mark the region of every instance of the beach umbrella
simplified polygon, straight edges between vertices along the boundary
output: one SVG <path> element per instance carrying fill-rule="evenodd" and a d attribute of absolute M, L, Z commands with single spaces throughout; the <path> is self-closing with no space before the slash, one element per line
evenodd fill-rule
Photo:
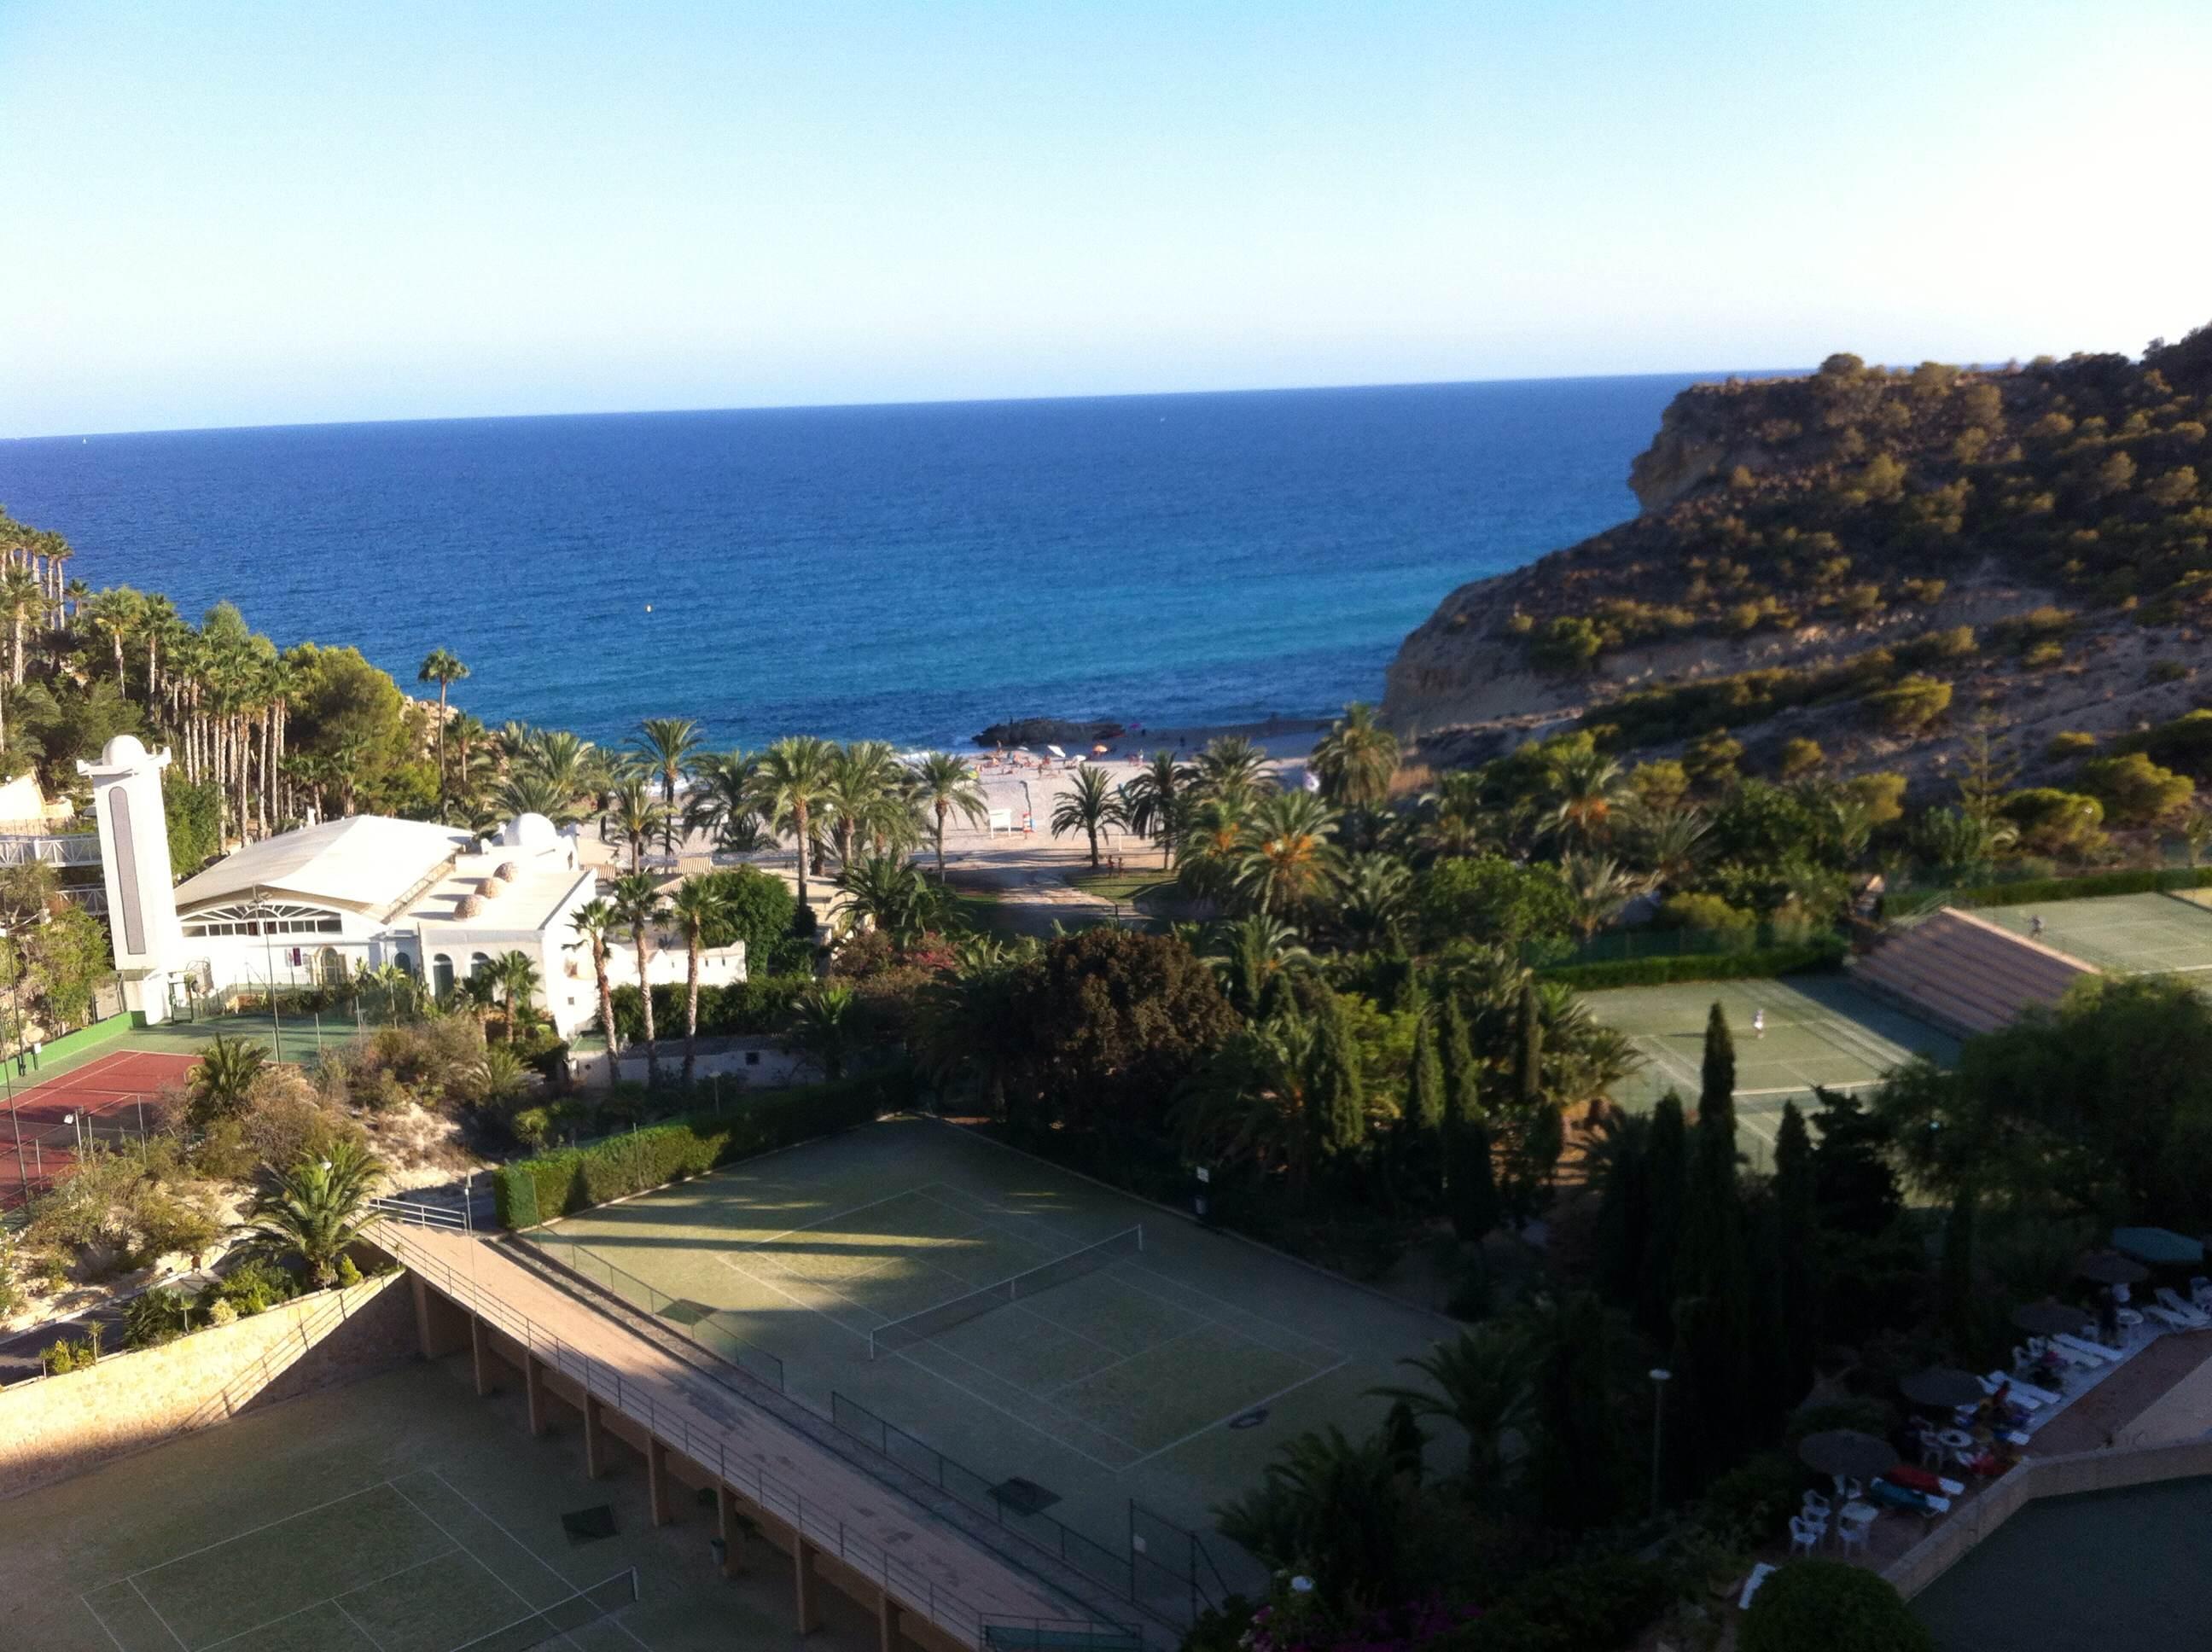
<path fill-rule="evenodd" d="M 1986 1396 L 1979 1380 L 1966 1371 L 1952 1368 L 1933 1367 L 1907 1375 L 1899 1381 L 1899 1389 L 1916 1405 L 1946 1410 L 1975 1405 Z"/>
<path fill-rule="evenodd" d="M 2021 1306 L 2012 1312 L 2011 1321 L 2016 1327 L 2033 1336 L 2048 1337 L 2066 1334 L 2079 1334 L 2094 1326 L 2094 1317 L 2084 1310 L 2054 1301 L 2048 1300 Z"/>
<path fill-rule="evenodd" d="M 1887 1440 L 1856 1430 L 1834 1430 L 1808 1435 L 1799 1443 L 1800 1460 L 1815 1471 L 1833 1477 L 1867 1480 L 1883 1473 L 1898 1463 L 1898 1454 Z"/>
<path fill-rule="evenodd" d="M 2106 1285 L 2132 1285 L 2148 1278 L 2149 1271 L 2143 1264 L 2113 1253 L 2098 1253 L 2083 1257 L 2078 1264 L 2076 1272 L 2081 1277 Z"/>
<path fill-rule="evenodd" d="M 1064 760 L 1066 755 L 1061 747 L 1055 744 L 1048 744 L 1046 749 L 1052 756 Z"/>
<path fill-rule="evenodd" d="M 2130 1227 L 2115 1230 L 2112 1237 L 2113 1247 L 2127 1255 L 2154 1266 L 2200 1265 L 2204 1260 L 2204 1246 L 2199 1242 L 2163 1228 Z"/>
<path fill-rule="evenodd" d="M 1093 755 L 1104 755 L 1109 752 L 1109 747 L 1103 743 L 1095 743 L 1091 749 Z"/>

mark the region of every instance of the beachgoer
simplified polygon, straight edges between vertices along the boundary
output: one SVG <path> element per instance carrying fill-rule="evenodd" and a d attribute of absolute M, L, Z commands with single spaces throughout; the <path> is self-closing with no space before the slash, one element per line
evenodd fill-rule
<path fill-rule="evenodd" d="M 2039 938 L 2044 930 L 2044 921 L 2039 914 L 2031 916 L 2029 933 L 2031 938 Z"/>
<path fill-rule="evenodd" d="M 1765 1018 L 1763 1008 L 1755 1010 L 1753 1020 L 1753 1028 L 1755 1038 L 1763 1038 L 1765 1028 Z"/>

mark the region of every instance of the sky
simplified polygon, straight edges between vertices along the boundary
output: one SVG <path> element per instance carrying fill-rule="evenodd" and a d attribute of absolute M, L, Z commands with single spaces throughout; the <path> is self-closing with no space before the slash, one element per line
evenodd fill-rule
<path fill-rule="evenodd" d="M 1407 382 L 1810 365 L 1836 349 L 1886 362 L 2123 349 L 2212 320 L 2212 214 L 2203 210 L 2203 123 L 2212 74 L 2212 3 L 2178 2 L 1824 3 L 1130 0 L 579 5 L 0 0 L 0 436 L 327 421 Z"/>

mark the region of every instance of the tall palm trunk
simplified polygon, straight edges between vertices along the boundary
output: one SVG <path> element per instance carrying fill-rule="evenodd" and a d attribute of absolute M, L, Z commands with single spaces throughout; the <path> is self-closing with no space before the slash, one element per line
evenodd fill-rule
<path fill-rule="evenodd" d="M 647 1086 L 657 1090 L 659 1083 L 654 1013 L 648 970 L 649 955 L 647 945 L 645 926 L 632 925 L 632 938 L 638 964 L 644 1039 L 647 1048 Z"/>
<path fill-rule="evenodd" d="M 699 999 L 700 936 L 695 929 L 687 936 L 687 1003 L 685 1042 L 682 1069 L 682 1082 L 687 1089 L 693 1084 L 695 1076 Z"/>
<path fill-rule="evenodd" d="M 939 882 L 944 883 L 945 876 L 945 825 L 949 805 L 942 797 L 934 801 L 935 834 L 935 856 Z M 970 816 L 971 828 L 974 818 Z"/>
<path fill-rule="evenodd" d="M 604 936 L 594 932 L 592 941 L 592 954 L 602 1027 L 608 1044 L 608 1081 L 611 1090 L 618 1082 L 617 1055 L 617 1040 L 608 966 L 608 955 Z"/>
<path fill-rule="evenodd" d="M 797 896 L 801 906 L 808 904 L 809 853 L 811 840 L 811 826 L 808 805 L 803 800 L 793 803 L 793 816 L 797 838 Z"/>

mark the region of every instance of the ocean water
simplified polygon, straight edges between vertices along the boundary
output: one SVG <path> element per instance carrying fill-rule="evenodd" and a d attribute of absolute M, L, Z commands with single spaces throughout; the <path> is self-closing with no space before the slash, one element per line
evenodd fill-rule
<path fill-rule="evenodd" d="M 1455 585 L 1522 563 L 1633 513 L 1625 475 L 1686 375 L 1420 386 L 828 409 L 568 416 L 283 428 L 0 441 L 0 500 L 18 519 L 68 536 L 74 577 L 165 592 L 191 617 L 228 598 L 276 642 L 353 643 L 411 690 L 422 655 L 442 645 L 472 668 L 454 699 L 490 725 L 512 718 L 616 739 L 644 715 L 696 716 L 717 745 L 754 744 L 789 732 L 954 744 L 1009 714 L 1103 715 L 1161 726 L 1320 714 L 1378 695 L 1395 647 Z"/>

